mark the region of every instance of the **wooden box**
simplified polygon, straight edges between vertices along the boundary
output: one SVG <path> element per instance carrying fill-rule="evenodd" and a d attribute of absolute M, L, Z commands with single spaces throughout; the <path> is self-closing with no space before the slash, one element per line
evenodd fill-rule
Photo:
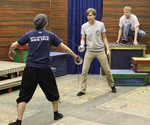
<path fill-rule="evenodd" d="M 115 85 L 128 86 L 136 86 L 147 85 L 148 75 L 148 73 L 136 73 L 132 70 L 122 70 L 114 69 L 112 70 L 111 71 L 111 72 L 115 82 Z"/>
<path fill-rule="evenodd" d="M 150 58 L 150 54 L 145 54 L 144 57 L 146 58 Z"/>
<path fill-rule="evenodd" d="M 133 67 L 132 66 L 133 70 L 133 71 L 137 72 L 141 72 L 145 73 L 150 72 L 150 57 L 132 57 L 132 60 L 131 60 Z"/>
<path fill-rule="evenodd" d="M 62 76 L 68 74 L 68 65 L 67 67 L 68 63 L 68 54 L 60 52 L 50 52 L 50 53 L 49 57 L 50 55 L 51 65 L 49 66 L 56 68 L 55 76 L 58 77 L 58 76 Z"/>
<path fill-rule="evenodd" d="M 131 57 L 143 57 L 145 55 L 146 45 L 142 45 L 144 44 L 136 46 L 134 45 L 122 45 L 113 43 L 109 43 L 109 47 L 110 49 L 111 55 L 109 59 L 109 64 L 111 69 L 131 69 Z"/>
<path fill-rule="evenodd" d="M 28 53 L 28 45 L 23 45 L 25 46 L 20 46 L 16 47 L 15 51 L 16 53 L 14 56 L 13 61 L 16 62 L 20 62 L 25 63 L 26 61 L 26 60 Z"/>

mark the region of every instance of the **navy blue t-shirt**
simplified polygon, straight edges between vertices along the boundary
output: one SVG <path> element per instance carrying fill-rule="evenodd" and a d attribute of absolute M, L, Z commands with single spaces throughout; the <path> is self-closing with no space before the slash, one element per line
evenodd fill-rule
<path fill-rule="evenodd" d="M 30 45 L 29 46 L 28 54 L 26 62 L 26 66 L 33 67 L 42 68 L 51 66 L 50 65 L 50 60 L 49 55 L 51 48 L 52 44 L 54 46 L 58 46 L 62 41 L 58 36 L 53 33 L 43 29 L 38 29 L 40 30 L 32 30 L 24 34 L 17 42 L 22 46 L 26 44 Z"/>

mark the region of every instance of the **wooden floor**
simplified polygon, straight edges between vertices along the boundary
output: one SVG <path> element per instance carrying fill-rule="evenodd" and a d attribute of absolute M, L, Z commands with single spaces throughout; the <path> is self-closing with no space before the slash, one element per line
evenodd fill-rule
<path fill-rule="evenodd" d="M 79 84 L 78 81 L 78 75 L 64 75 L 66 76 L 56 77 L 56 78 L 61 98 L 59 106 L 59 111 L 64 114 L 64 118 L 58 121 L 53 121 L 53 114 L 52 107 L 51 103 L 47 101 L 44 95 L 39 86 L 38 86 L 36 91 L 32 99 L 27 106 L 24 114 L 23 125 L 149 125 L 150 121 L 150 97 L 149 99 L 150 91 L 150 86 L 117 86 L 117 93 L 112 93 L 106 82 L 105 76 L 93 75 L 89 75 L 88 80 L 87 90 L 85 95 L 81 97 L 77 97 L 76 95 L 80 90 L 81 77 L 79 74 Z M 14 121 L 16 118 L 16 104 L 15 100 L 18 96 L 19 89 L 10 93 L 5 93 L 0 95 L 0 125 L 8 125 L 9 121 Z"/>

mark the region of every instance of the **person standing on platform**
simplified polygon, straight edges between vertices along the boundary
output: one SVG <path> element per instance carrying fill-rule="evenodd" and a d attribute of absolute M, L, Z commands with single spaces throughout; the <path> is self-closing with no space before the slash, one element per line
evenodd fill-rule
<path fill-rule="evenodd" d="M 87 86 L 87 77 L 90 66 L 91 63 L 94 58 L 97 58 L 99 61 L 106 75 L 107 80 L 109 87 L 111 87 L 112 92 L 115 93 L 116 93 L 116 89 L 114 85 L 114 80 L 111 73 L 107 58 L 106 54 L 107 53 L 108 56 L 110 56 L 110 52 L 108 43 L 105 32 L 106 32 L 106 30 L 103 22 L 102 22 L 95 20 L 96 15 L 96 11 L 94 8 L 91 8 L 87 9 L 86 13 L 88 21 L 89 22 L 84 23 L 81 28 L 81 35 L 82 33 L 80 44 L 81 49 L 83 46 L 84 48 L 85 42 L 86 39 L 86 51 L 83 64 L 82 71 L 82 77 L 81 90 L 77 95 L 77 96 L 81 96 L 85 94 Z M 106 48 L 106 53 L 105 52 L 105 46 Z"/>
<path fill-rule="evenodd" d="M 26 105 L 31 99 L 35 91 L 38 84 L 39 84 L 45 95 L 48 101 L 51 101 L 53 106 L 54 116 L 54 120 L 62 119 L 63 115 L 62 114 L 58 112 L 58 101 L 60 97 L 55 78 L 53 73 L 50 67 L 50 63 L 49 54 L 51 49 L 50 49 L 52 45 L 60 48 L 60 49 L 74 57 L 76 63 L 80 61 L 80 57 L 76 55 L 73 51 L 64 44 L 63 44 L 61 39 L 58 36 L 51 32 L 46 30 L 45 29 L 48 24 L 48 20 L 46 15 L 44 14 L 37 14 L 33 21 L 35 29 L 25 33 L 24 35 L 11 45 L 9 51 L 8 55 L 10 59 L 13 59 L 13 57 L 15 53 L 15 48 L 20 45 L 22 46 L 26 44 L 30 45 L 29 46 L 28 54 L 26 62 L 26 66 L 24 70 L 20 89 L 19 96 L 16 101 L 17 103 L 17 120 L 14 122 L 8 124 L 11 125 L 21 125 L 22 120 Z"/>
<path fill-rule="evenodd" d="M 137 15 L 131 14 L 131 7 L 129 6 L 125 6 L 123 10 L 124 10 L 124 14 L 120 19 L 119 24 L 119 28 L 120 26 L 118 33 L 118 38 L 116 42 L 118 45 L 120 41 L 120 45 L 121 44 L 127 44 L 128 42 L 128 37 L 131 36 L 133 41 L 134 46 L 135 45 L 138 45 L 138 41 L 136 41 L 147 34 L 142 30 L 139 29 L 139 25 L 140 25 L 137 17 L 135 16 Z M 121 43 L 120 40 L 120 38 L 121 39 Z M 122 39 L 121 37 L 122 35 Z"/>

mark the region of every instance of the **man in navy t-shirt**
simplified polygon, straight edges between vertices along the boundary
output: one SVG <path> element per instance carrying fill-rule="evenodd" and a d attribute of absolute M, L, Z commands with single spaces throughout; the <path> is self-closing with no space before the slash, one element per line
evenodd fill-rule
<path fill-rule="evenodd" d="M 26 33 L 20 38 L 10 46 L 9 52 L 8 55 L 10 59 L 13 59 L 13 57 L 15 53 L 15 48 L 20 45 L 22 46 L 26 44 L 30 45 L 29 46 L 28 54 L 26 62 L 26 66 L 24 70 L 20 89 L 19 96 L 16 101 L 17 101 L 18 107 L 17 105 L 18 112 L 17 119 L 14 123 L 9 123 L 9 125 L 21 125 L 23 115 L 26 105 L 31 99 L 35 91 L 38 84 L 39 84 L 45 95 L 48 100 L 52 102 L 54 114 L 54 120 L 58 120 L 64 116 L 62 114 L 58 112 L 58 101 L 60 97 L 55 78 L 52 71 L 50 67 L 50 63 L 49 54 L 51 50 L 51 46 L 59 47 L 62 50 L 72 56 L 73 56 L 76 62 L 79 62 L 80 60 L 79 56 L 78 56 L 69 48 L 64 44 L 63 44 L 61 39 L 56 35 L 53 33 L 46 30 L 45 29 L 48 23 L 47 15 L 43 14 L 38 14 L 34 19 L 33 23 L 34 23 L 35 30 L 32 30 Z"/>

